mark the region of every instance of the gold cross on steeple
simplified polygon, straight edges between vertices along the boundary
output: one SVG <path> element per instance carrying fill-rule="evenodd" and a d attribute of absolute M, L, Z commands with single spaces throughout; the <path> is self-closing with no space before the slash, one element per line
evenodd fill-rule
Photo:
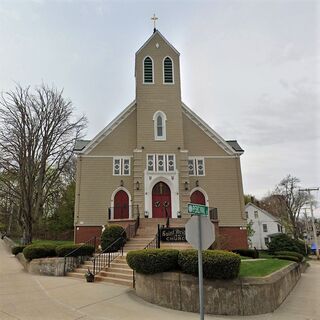
<path fill-rule="evenodd" d="M 152 18 L 151 16 L 151 20 L 153 20 L 154 26 L 154 33 L 156 30 L 156 20 L 158 20 L 158 17 L 156 17 L 155 13 Z"/>

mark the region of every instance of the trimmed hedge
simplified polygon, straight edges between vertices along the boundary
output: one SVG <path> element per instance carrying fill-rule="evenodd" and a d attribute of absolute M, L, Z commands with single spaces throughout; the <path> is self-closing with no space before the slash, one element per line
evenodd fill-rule
<path fill-rule="evenodd" d="M 125 244 L 126 240 L 126 234 L 124 228 L 119 225 L 114 224 L 110 225 L 107 225 L 101 236 L 101 244 L 102 250 L 104 250 L 108 247 L 116 240 L 122 236 L 122 240 L 117 242 L 115 245 L 110 248 L 110 252 L 114 252 L 117 251 Z"/>
<path fill-rule="evenodd" d="M 82 245 L 84 246 L 78 245 L 71 245 L 65 244 L 67 245 L 61 245 L 57 246 L 55 250 L 58 257 L 63 257 L 68 254 L 71 254 L 68 256 L 74 256 L 72 257 L 79 256 L 92 256 L 95 250 L 94 246 L 90 245 Z M 79 248 L 81 248 L 79 250 L 75 251 L 75 250 Z"/>
<path fill-rule="evenodd" d="M 238 254 L 242 256 L 254 258 L 252 259 L 255 259 L 259 258 L 259 252 L 257 250 L 251 249 L 234 249 L 236 250 L 232 250 L 232 252 Z"/>
<path fill-rule="evenodd" d="M 52 257 L 56 256 L 56 252 L 55 250 L 56 246 L 54 245 L 39 245 L 33 244 L 35 245 L 29 245 L 23 249 L 23 253 L 26 259 L 30 260 L 38 258 L 51 257 Z"/>
<path fill-rule="evenodd" d="M 300 262 L 299 258 L 291 255 L 292 256 L 280 255 L 276 255 L 278 256 L 274 256 L 273 258 L 292 261 L 299 263 Z"/>
<path fill-rule="evenodd" d="M 273 254 L 276 252 L 281 251 L 285 251 L 296 252 L 301 254 L 305 257 L 307 255 L 305 251 L 305 246 L 304 242 L 290 238 L 287 234 L 281 234 L 276 236 L 272 237 L 270 242 L 268 245 L 269 251 Z"/>
<path fill-rule="evenodd" d="M 26 246 L 27 245 L 17 245 L 19 246 L 14 246 L 11 250 L 11 251 L 13 255 L 17 255 L 19 253 L 23 251 Z"/>
<path fill-rule="evenodd" d="M 304 256 L 302 254 L 294 252 L 286 251 L 278 251 L 280 252 L 275 252 L 276 257 L 279 256 L 291 256 L 295 257 L 299 259 L 299 263 L 300 262 L 303 260 Z"/>
<path fill-rule="evenodd" d="M 220 250 L 204 250 L 203 253 L 203 274 L 204 278 L 211 279 L 232 279 L 237 277 L 239 273 L 240 269 L 241 260 L 238 254 L 226 251 Z M 197 276 L 198 276 L 198 254 L 197 250 L 191 249 L 187 250 L 183 250 L 179 252 L 178 260 L 178 264 L 183 272 Z"/>
<path fill-rule="evenodd" d="M 132 251 L 128 252 L 126 257 L 128 265 L 134 270 L 139 273 L 147 274 L 151 274 L 173 270 L 178 269 L 178 257 L 179 251 L 172 249 L 145 249 L 141 250 Z"/>

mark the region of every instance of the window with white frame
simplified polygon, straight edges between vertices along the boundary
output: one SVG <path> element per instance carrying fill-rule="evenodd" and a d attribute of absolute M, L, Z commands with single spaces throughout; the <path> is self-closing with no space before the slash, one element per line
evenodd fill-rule
<path fill-rule="evenodd" d="M 205 165 L 204 158 L 202 157 L 189 157 L 188 162 L 189 175 L 194 176 L 204 176 L 205 174 Z"/>
<path fill-rule="evenodd" d="M 143 65 L 143 69 L 144 73 L 143 78 L 144 83 L 148 83 L 152 84 L 153 82 L 153 62 L 151 58 L 152 57 L 146 57 L 144 60 Z"/>
<path fill-rule="evenodd" d="M 175 155 L 173 154 L 148 154 L 147 157 L 147 168 L 148 172 L 157 172 L 162 173 L 160 172 L 166 173 L 171 172 L 175 172 Z"/>
<path fill-rule="evenodd" d="M 171 58 L 170 57 L 166 57 L 163 61 L 163 79 L 165 84 L 170 83 L 170 84 L 174 83 L 173 74 L 173 62 Z"/>
<path fill-rule="evenodd" d="M 154 136 L 155 140 L 162 140 L 162 141 L 166 140 L 166 121 L 167 119 L 165 114 L 161 111 L 157 111 L 154 115 L 153 117 L 154 125 Z"/>
<path fill-rule="evenodd" d="M 129 176 L 130 174 L 130 157 L 114 157 L 113 160 L 113 173 L 114 175 L 118 175 Z"/>
<path fill-rule="evenodd" d="M 257 219 L 258 219 L 258 211 L 254 211 L 254 218 Z"/>
<path fill-rule="evenodd" d="M 263 225 L 263 232 L 268 232 L 268 229 L 267 224 L 263 224 L 262 227 Z"/>

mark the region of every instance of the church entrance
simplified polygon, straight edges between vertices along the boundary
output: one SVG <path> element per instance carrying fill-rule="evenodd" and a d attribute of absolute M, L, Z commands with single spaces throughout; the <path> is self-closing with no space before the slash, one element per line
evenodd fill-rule
<path fill-rule="evenodd" d="M 128 219 L 129 217 L 129 199 L 128 195 L 125 191 L 121 190 L 119 190 L 116 194 L 114 198 L 114 219 Z"/>
<path fill-rule="evenodd" d="M 169 186 L 163 182 L 159 182 L 153 187 L 152 192 L 152 217 L 155 218 L 170 218 L 172 217 L 171 210 L 171 192 Z"/>
<path fill-rule="evenodd" d="M 192 203 L 197 204 L 206 205 L 206 202 L 204 194 L 201 191 L 197 190 L 192 193 L 190 198 L 191 202 Z"/>

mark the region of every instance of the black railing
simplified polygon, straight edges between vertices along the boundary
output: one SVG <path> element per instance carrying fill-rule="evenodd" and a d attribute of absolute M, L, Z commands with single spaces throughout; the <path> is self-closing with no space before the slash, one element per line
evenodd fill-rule
<path fill-rule="evenodd" d="M 129 223 L 127 227 L 125 229 L 127 241 L 128 240 L 132 238 L 136 236 L 137 230 L 139 227 L 140 219 L 138 215 L 134 223 Z"/>
<path fill-rule="evenodd" d="M 108 220 L 119 219 L 130 219 L 130 215 L 133 219 L 139 217 L 140 214 L 138 205 L 121 205 L 119 206 L 109 207 L 108 210 Z"/>
<path fill-rule="evenodd" d="M 158 225 L 158 231 L 154 238 L 143 248 L 146 249 L 155 249 L 160 248 L 160 233 L 159 228 L 160 230 L 160 225 Z"/>
<path fill-rule="evenodd" d="M 116 258 L 121 255 L 122 257 L 123 255 L 123 248 L 125 243 L 125 239 L 121 236 L 113 242 L 99 254 L 95 256 L 93 260 L 92 259 L 93 267 L 93 273 L 94 275 L 98 274 L 101 270 L 107 267 L 110 267 L 110 263 Z M 120 249 L 116 251 L 112 248 L 119 245 L 120 241 L 121 242 L 120 247 Z"/>
<path fill-rule="evenodd" d="M 95 236 L 88 240 L 80 246 L 64 256 L 64 274 L 65 276 L 67 272 L 69 272 L 73 271 L 73 269 L 78 267 L 79 266 L 84 263 L 84 262 L 87 257 L 85 256 L 78 256 L 77 253 L 79 251 L 85 246 L 88 245 L 92 245 L 96 250 L 97 242 L 98 238 Z"/>

